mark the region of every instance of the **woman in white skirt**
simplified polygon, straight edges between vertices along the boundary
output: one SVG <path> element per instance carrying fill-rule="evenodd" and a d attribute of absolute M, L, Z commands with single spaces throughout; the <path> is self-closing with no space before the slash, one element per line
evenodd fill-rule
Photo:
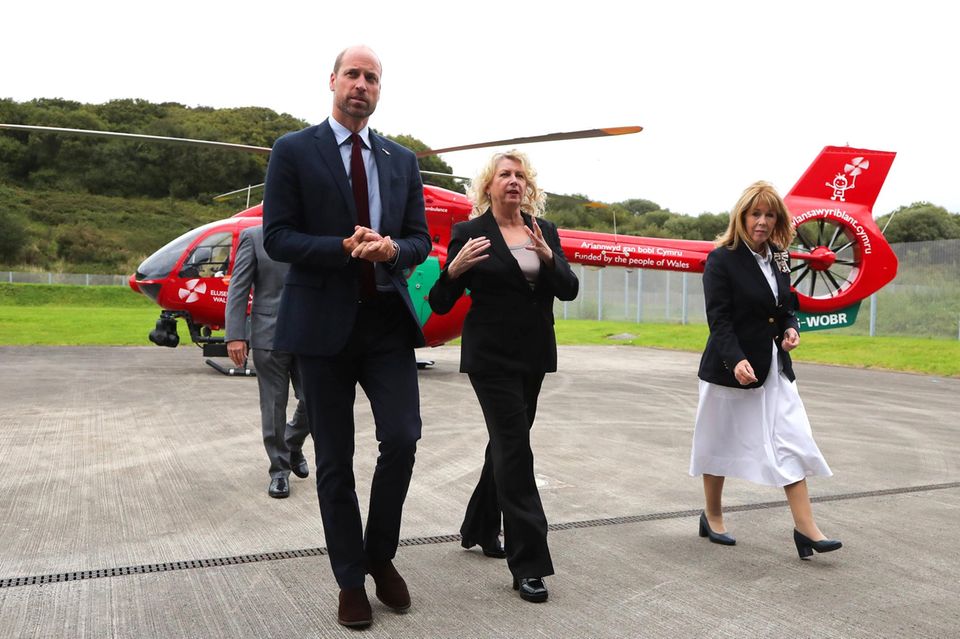
<path fill-rule="evenodd" d="M 705 508 L 700 517 L 699 534 L 717 544 L 734 545 L 736 540 L 725 531 L 721 501 L 725 477 L 734 476 L 761 484 L 784 488 L 794 521 L 794 539 L 800 558 L 841 548 L 841 541 L 827 539 L 814 520 L 805 477 L 832 474 L 812 436 L 810 425 L 797 390 L 789 351 L 800 345 L 795 294 L 790 290 L 789 254 L 779 247 L 788 247 L 793 237 L 792 223 L 782 198 L 768 182 L 757 182 L 746 189 L 731 212 L 727 230 L 716 241 L 718 247 L 709 254 L 702 279 L 710 334 L 699 366 L 699 400 L 692 448 L 690 474 L 703 476 Z"/>

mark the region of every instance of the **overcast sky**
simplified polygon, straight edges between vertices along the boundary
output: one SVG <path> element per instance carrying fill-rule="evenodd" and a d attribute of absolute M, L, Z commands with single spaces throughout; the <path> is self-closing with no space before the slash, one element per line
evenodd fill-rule
<path fill-rule="evenodd" d="M 370 123 L 383 133 L 408 133 L 436 148 L 471 142 L 588 128 L 642 125 L 642 134 L 613 138 L 525 146 L 548 191 L 583 194 L 606 202 L 644 197 L 672 210 L 691 214 L 726 211 L 749 182 L 767 178 L 785 194 L 824 145 L 847 145 L 899 153 L 875 208 L 876 215 L 923 199 L 960 213 L 960 188 L 957 30 L 946 1 L 822 2 L 609 2 L 605 0 L 541 3 L 368 1 L 348 3 L 273 1 L 60 2 L 35 0 L 7 4 L 0 13 L 0 96 L 22 101 L 42 96 L 95 103 L 126 97 L 217 107 L 263 106 L 316 123 L 330 114 L 328 78 L 336 52 L 359 41 L 374 47 L 384 64 L 381 102 Z M 490 150 L 444 154 L 456 174 L 472 176 Z"/>

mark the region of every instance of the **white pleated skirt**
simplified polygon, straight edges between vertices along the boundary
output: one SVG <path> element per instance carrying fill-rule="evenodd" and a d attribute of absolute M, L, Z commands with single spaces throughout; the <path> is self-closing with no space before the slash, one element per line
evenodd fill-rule
<path fill-rule="evenodd" d="M 813 438 L 809 421 L 795 383 L 788 380 L 779 369 L 776 348 L 774 344 L 770 371 L 763 385 L 753 389 L 738 389 L 713 384 L 700 380 L 699 397 L 689 472 L 693 476 L 704 474 L 742 478 L 758 484 L 780 487 L 797 482 L 808 476 L 832 476 L 831 471 Z"/>

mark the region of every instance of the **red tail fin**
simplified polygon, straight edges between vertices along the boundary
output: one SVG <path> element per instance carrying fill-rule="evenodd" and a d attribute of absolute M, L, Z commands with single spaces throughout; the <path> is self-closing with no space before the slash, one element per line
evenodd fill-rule
<path fill-rule="evenodd" d="M 829 203 L 865 206 L 869 211 L 873 205 L 886 178 L 896 154 L 895 152 L 877 151 L 847 147 L 828 146 L 824 148 L 820 154 L 788 194 L 789 198 L 819 199 Z"/>
<path fill-rule="evenodd" d="M 797 231 L 797 237 L 790 256 L 798 262 L 793 268 L 793 285 L 798 295 L 801 310 L 810 313 L 831 311 L 850 305 L 874 293 L 896 276 L 897 258 L 872 218 L 872 208 L 893 162 L 896 153 L 844 147 L 825 147 L 785 199 Z"/>

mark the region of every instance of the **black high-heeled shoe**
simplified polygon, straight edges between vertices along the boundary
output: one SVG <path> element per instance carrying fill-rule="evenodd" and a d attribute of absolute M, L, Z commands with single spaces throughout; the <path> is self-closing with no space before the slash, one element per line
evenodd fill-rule
<path fill-rule="evenodd" d="M 732 536 L 726 533 L 715 533 L 710 527 L 704 511 L 702 510 L 699 521 L 699 537 L 708 537 L 711 542 L 714 543 L 731 546 L 736 545 L 736 539 Z"/>
<path fill-rule="evenodd" d="M 518 578 L 514 577 L 513 584 L 513 589 L 518 590 L 521 598 L 528 602 L 539 603 L 546 601 L 548 597 L 548 591 L 543 581 L 542 577 Z"/>
<path fill-rule="evenodd" d="M 805 560 L 812 556 L 814 551 L 821 553 L 830 552 L 838 549 L 842 547 L 842 542 L 838 540 L 825 539 L 816 541 L 810 539 L 794 528 L 793 535 L 794 541 L 800 558 Z"/>
<path fill-rule="evenodd" d="M 498 538 L 495 540 L 486 544 L 473 541 L 472 539 L 463 538 L 461 542 L 461 546 L 466 549 L 469 549 L 476 545 L 480 545 L 484 555 L 488 557 L 501 559 L 506 558 L 506 553 Z"/>

